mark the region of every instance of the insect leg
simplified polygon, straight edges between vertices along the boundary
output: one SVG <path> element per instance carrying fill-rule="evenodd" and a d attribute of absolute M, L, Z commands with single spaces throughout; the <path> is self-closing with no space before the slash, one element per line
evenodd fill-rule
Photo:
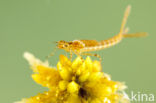
<path fill-rule="evenodd" d="M 71 50 L 70 52 L 70 60 L 72 60 L 72 54 L 73 54 Z"/>
<path fill-rule="evenodd" d="M 101 63 L 102 59 L 100 55 L 96 54 L 86 53 L 82 53 L 81 55 L 93 56 L 99 58 L 99 59 Z"/>
<path fill-rule="evenodd" d="M 77 56 L 81 58 L 82 61 L 84 61 L 84 60 L 81 55 L 82 53 L 77 51 L 73 51 Z"/>

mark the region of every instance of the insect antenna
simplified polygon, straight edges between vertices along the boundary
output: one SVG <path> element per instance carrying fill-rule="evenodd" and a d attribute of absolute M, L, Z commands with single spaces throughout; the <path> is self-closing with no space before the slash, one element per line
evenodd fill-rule
<path fill-rule="evenodd" d="M 48 59 L 55 54 L 55 53 L 57 49 L 57 47 L 55 47 L 52 53 L 50 53 L 47 57 L 46 55 L 46 59 Z"/>
<path fill-rule="evenodd" d="M 51 52 L 47 57 L 46 55 L 46 59 L 48 59 L 55 54 L 56 50 L 57 50 L 57 46 L 56 46 L 53 51 L 54 52 Z M 52 42 L 56 44 L 57 43 L 59 42 Z"/>

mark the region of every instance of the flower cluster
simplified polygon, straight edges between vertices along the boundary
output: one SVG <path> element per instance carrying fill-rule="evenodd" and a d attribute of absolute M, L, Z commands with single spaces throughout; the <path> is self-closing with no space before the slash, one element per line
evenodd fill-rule
<path fill-rule="evenodd" d="M 48 62 L 42 62 L 38 59 L 36 59 L 33 55 L 29 53 L 25 53 L 24 56 L 28 61 L 31 66 L 31 67 L 34 72 L 34 74 L 32 74 L 32 79 L 33 77 L 34 81 L 43 86 L 49 88 L 49 91 L 43 92 L 45 93 L 40 93 L 36 96 L 34 96 L 15 103 L 128 103 L 129 101 L 127 96 L 123 92 L 126 87 L 123 83 L 111 80 L 110 76 L 106 74 L 101 71 L 102 69 L 101 65 L 99 61 L 92 61 L 89 56 L 84 60 L 83 60 L 79 57 L 76 58 L 73 62 L 63 55 L 60 55 L 60 60 L 57 64 L 56 68 L 54 67 L 50 67 Z"/>

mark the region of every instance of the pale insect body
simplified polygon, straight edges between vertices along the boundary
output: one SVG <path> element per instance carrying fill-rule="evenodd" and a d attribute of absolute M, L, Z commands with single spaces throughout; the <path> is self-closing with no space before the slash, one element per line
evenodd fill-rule
<path fill-rule="evenodd" d="M 85 52 L 95 51 L 104 49 L 112 46 L 119 43 L 123 38 L 130 37 L 142 37 L 147 35 L 147 33 L 143 32 L 139 33 L 127 34 L 128 30 L 128 28 L 125 28 L 125 25 L 130 12 L 131 6 L 129 5 L 126 10 L 124 16 L 121 26 L 120 31 L 118 34 L 111 38 L 106 40 L 102 40 L 99 42 L 95 40 L 76 40 L 69 42 L 64 41 L 62 40 L 58 42 L 57 43 L 57 48 L 62 49 L 63 49 L 68 52 L 70 52 L 72 58 L 72 52 L 73 52 L 77 55 L 86 55 L 95 56 L 100 58 L 100 56 L 96 54 L 84 53 Z"/>

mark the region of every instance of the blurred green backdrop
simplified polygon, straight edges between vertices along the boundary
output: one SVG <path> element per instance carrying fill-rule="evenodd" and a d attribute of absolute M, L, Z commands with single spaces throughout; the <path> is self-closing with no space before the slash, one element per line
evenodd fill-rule
<path fill-rule="evenodd" d="M 120 26 L 124 11 L 128 4 L 132 4 L 132 11 L 127 24 L 130 28 L 130 33 L 144 31 L 150 34 L 147 38 L 132 39 L 124 39 L 120 44 L 108 49 L 97 52 L 103 57 L 102 65 L 103 67 L 103 71 L 111 75 L 113 80 L 125 81 L 128 88 L 126 92 L 130 94 L 131 91 L 145 93 L 156 93 L 156 33 L 156 18 L 156 0 L 0 0 L 0 69 L 0 103 L 11 103 L 15 101 L 21 100 L 21 98 L 28 97 L 35 95 L 46 90 L 46 88 L 44 88 L 34 82 L 31 77 L 32 72 L 29 68 L 28 63 L 23 58 L 23 54 L 25 51 L 29 51 L 39 58 L 44 60 L 47 55 L 52 51 L 55 46 L 56 45 L 50 42 L 62 40 L 87 39 L 94 39 L 99 40 L 106 39 L 113 36 L 119 32 Z M 50 62 L 54 67 L 59 58 L 59 54 L 66 54 L 66 51 L 58 50 L 54 57 L 50 58 Z"/>

